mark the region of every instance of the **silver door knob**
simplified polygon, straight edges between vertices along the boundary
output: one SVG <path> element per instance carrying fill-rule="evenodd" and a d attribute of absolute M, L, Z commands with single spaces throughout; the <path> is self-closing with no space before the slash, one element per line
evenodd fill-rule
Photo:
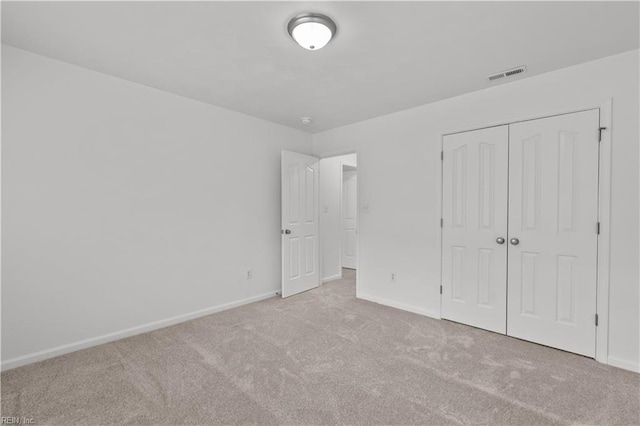
<path fill-rule="evenodd" d="M 517 238 L 513 238 L 509 240 L 512 245 L 518 245 L 519 243 L 519 239 Z"/>
<path fill-rule="evenodd" d="M 501 237 L 500 237 L 496 239 L 496 242 L 499 244 L 503 244 L 505 243 L 505 239 Z"/>

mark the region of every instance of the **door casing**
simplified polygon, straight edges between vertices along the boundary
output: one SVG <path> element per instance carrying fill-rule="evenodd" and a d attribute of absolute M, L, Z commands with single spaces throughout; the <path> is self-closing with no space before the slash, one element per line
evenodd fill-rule
<path fill-rule="evenodd" d="M 524 117 L 519 119 L 491 123 L 484 126 L 468 128 L 454 129 L 440 134 L 440 149 L 443 150 L 443 139 L 447 135 L 534 120 L 595 109 L 599 109 L 600 117 L 600 127 L 605 129 L 601 132 L 601 140 L 599 145 L 598 220 L 600 224 L 600 232 L 598 236 L 596 291 L 596 313 L 598 317 L 598 325 L 596 331 L 596 344 L 595 359 L 602 363 L 609 364 L 608 355 L 609 298 L 610 254 L 610 236 L 611 218 L 610 214 L 611 194 L 611 159 L 612 109 L 613 99 L 609 98 L 598 105 L 583 105 L 567 110 L 563 110 Z M 438 206 L 441 213 L 439 220 L 443 217 L 443 164 L 441 160 L 440 165 Z M 440 283 L 442 285 L 442 274 L 443 236 L 442 227 L 440 227 Z M 442 296 L 440 296 L 438 317 L 442 319 Z"/>

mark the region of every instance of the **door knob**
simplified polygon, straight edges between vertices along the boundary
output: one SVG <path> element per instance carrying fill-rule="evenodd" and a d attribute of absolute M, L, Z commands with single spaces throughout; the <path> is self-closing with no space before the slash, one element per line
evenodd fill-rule
<path fill-rule="evenodd" d="M 499 244 L 504 244 L 505 240 L 504 238 L 500 237 L 496 239 L 496 242 Z"/>
<path fill-rule="evenodd" d="M 287 229 L 285 231 L 284 229 L 284 234 L 291 234 L 291 230 Z"/>
<path fill-rule="evenodd" d="M 509 240 L 512 245 L 518 245 L 519 243 L 519 239 L 517 238 L 513 238 Z"/>

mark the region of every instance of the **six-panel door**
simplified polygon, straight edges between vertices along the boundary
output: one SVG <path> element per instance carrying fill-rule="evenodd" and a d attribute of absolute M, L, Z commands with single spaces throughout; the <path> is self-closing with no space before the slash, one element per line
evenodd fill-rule
<path fill-rule="evenodd" d="M 507 244 L 498 242 L 507 235 L 508 125 L 444 136 L 443 141 L 443 208 L 442 317 L 448 319 L 500 333 L 506 333 L 506 292 Z"/>
<path fill-rule="evenodd" d="M 508 327 L 509 335 L 591 357 L 595 357 L 595 340 L 598 186 L 598 145 L 599 109 L 557 116 L 510 125 L 509 196 Z"/>

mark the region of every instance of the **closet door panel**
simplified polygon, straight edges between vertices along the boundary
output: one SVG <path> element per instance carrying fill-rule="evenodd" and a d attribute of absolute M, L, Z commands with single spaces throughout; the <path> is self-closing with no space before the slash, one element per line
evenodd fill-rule
<path fill-rule="evenodd" d="M 508 306 L 507 333 L 512 336 L 592 357 L 595 353 L 598 174 L 598 144 L 599 110 L 584 111 L 509 125 L 509 207 Z"/>
<path fill-rule="evenodd" d="M 443 140 L 443 231 L 442 314 L 443 318 L 501 333 L 506 333 L 506 243 L 499 244 L 496 239 L 506 238 L 507 224 L 508 125 L 491 128 L 445 136 Z"/>

